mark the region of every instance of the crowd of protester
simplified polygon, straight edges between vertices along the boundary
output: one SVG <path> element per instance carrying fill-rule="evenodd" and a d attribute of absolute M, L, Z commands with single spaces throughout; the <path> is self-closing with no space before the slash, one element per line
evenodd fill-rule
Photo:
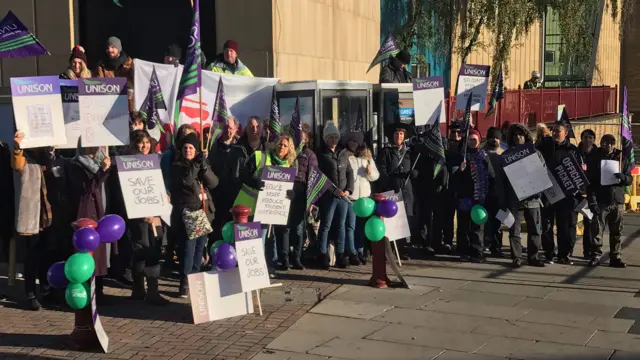
<path fill-rule="evenodd" d="M 24 134 L 17 131 L 11 151 L 6 143 L 0 147 L 0 175 L 3 218 L 16 219 L 2 229 L 3 252 L 7 253 L 8 238 L 15 232 L 28 243 L 24 273 L 27 307 L 37 311 L 43 303 L 56 303 L 60 296 L 47 285 L 46 272 L 52 263 L 66 259 L 71 253 L 72 222 L 80 218 L 99 219 L 106 214 L 118 214 L 127 221 L 127 234 L 116 244 L 102 244 L 93 254 L 96 261 L 96 297 L 105 306 L 110 300 L 104 296 L 104 277 L 111 278 L 131 287 L 131 298 L 162 306 L 168 302 L 158 291 L 158 280 L 163 271 L 170 276 L 176 274 L 180 282 L 178 296 L 188 297 L 187 275 L 206 269 L 209 263 L 208 248 L 221 237 L 223 225 L 232 218 L 230 208 L 241 203 L 255 211 L 256 195 L 265 185 L 260 176 L 264 166 L 294 167 L 297 173 L 293 189 L 286 194 L 292 202 L 287 225 L 274 226 L 268 237 L 264 230 L 265 253 L 271 277 L 291 269 L 300 270 L 310 266 L 325 269 L 364 265 L 368 260 L 364 220 L 355 216 L 353 202 L 376 192 L 402 193 L 412 237 L 399 241 L 401 257 L 457 254 L 461 261 L 484 262 L 487 256 L 503 257 L 502 224 L 494 218 L 499 210 L 509 210 L 516 219 L 508 234 L 513 266 L 527 265 L 541 267 L 555 263 L 572 264 L 576 239 L 577 202 L 586 198 L 595 218 L 585 221 L 584 256 L 590 266 L 599 266 L 605 225 L 609 227 L 611 251 L 609 266 L 626 267 L 620 256 L 620 239 L 623 226 L 624 188 L 631 184 L 630 165 L 625 159 L 615 185 L 600 185 L 600 160 L 620 158 L 613 135 L 603 135 L 597 147 L 594 131 L 584 130 L 578 147 L 570 143 L 568 123 L 556 123 L 551 131 L 542 125 L 534 136 L 525 125 L 504 123 L 502 128 L 490 128 L 484 138 L 476 129 L 466 129 L 460 120 L 451 121 L 445 143 L 445 164 L 430 155 L 421 142 L 422 130 L 400 122 L 384 128 L 389 143 L 374 156 L 362 130 L 341 132 L 332 120 L 326 121 L 314 147 L 314 135 L 307 127 L 302 135 L 303 148 L 298 152 L 290 134 L 271 134 L 261 118 L 230 119 L 210 150 L 202 150 L 197 130 L 186 124 L 177 129 L 173 144 L 161 153 L 161 167 L 167 194 L 173 206 L 170 227 L 158 217 L 128 220 L 115 166 L 110 159 L 115 155 L 160 153 L 155 141 L 146 131 L 138 113 L 132 112 L 130 146 L 109 149 L 78 147 L 75 153 L 51 148 L 20 149 Z M 577 158 L 591 183 L 586 191 L 551 205 L 541 193 L 519 201 L 505 173 L 500 157 L 506 148 L 533 143 L 543 163 L 552 168 L 568 152 Z M 127 77 L 133 89 L 132 63 L 116 37 L 108 40 L 105 59 L 99 63 L 94 75 Z M 250 70 L 237 58 L 238 44 L 230 39 L 209 67 L 214 71 L 251 76 Z M 306 209 L 306 190 L 309 171 L 317 167 L 334 184 L 311 209 Z M 184 214 L 203 208 L 214 232 L 189 240 Z M 70 79 L 92 77 L 83 48 L 76 46 L 71 53 L 68 69 L 59 76 Z M 468 199 L 487 208 L 490 220 L 483 226 L 476 224 L 460 201 Z M 175 44 L 168 48 L 164 63 L 179 64 L 181 50 Z M 522 256 L 521 227 L 524 219 L 527 232 L 526 256 Z M 402 53 L 396 65 L 399 74 L 406 77 Z M 246 123 L 240 135 L 240 120 Z M 7 176 L 11 168 L 17 177 Z"/>

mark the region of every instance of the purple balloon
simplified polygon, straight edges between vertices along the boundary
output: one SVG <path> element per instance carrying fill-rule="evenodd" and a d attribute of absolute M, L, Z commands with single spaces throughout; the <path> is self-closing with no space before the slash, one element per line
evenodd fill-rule
<path fill-rule="evenodd" d="M 472 207 L 473 207 L 473 199 L 469 198 L 464 198 L 459 200 L 458 209 L 463 212 L 470 212 Z"/>
<path fill-rule="evenodd" d="M 100 237 L 97 231 L 89 227 L 84 227 L 79 229 L 74 232 L 72 241 L 74 246 L 78 252 L 92 252 L 99 246 L 100 242 Z"/>
<path fill-rule="evenodd" d="M 224 243 L 218 247 L 215 252 L 216 258 L 215 264 L 218 270 L 229 270 L 235 268 L 237 265 L 237 261 L 235 248 L 229 243 Z"/>
<path fill-rule="evenodd" d="M 47 279 L 51 287 L 58 289 L 64 289 L 69 283 L 64 271 L 65 261 L 60 261 L 62 262 L 57 262 L 52 265 L 49 269 L 47 273 Z"/>
<path fill-rule="evenodd" d="M 384 218 L 390 218 L 394 217 L 397 213 L 398 211 L 398 207 L 396 202 L 392 200 L 381 200 L 376 206 L 376 211 L 378 215 Z"/>
<path fill-rule="evenodd" d="M 112 243 L 117 241 L 122 238 L 124 234 L 126 229 L 124 220 L 119 216 L 114 214 L 110 214 L 105 216 L 99 221 L 97 231 L 100 238 L 100 242 L 105 243 Z"/>

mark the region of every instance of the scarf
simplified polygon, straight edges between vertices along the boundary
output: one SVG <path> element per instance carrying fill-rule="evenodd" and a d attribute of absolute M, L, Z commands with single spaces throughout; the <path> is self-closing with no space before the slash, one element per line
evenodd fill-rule
<path fill-rule="evenodd" d="M 47 194 L 47 190 L 44 172 L 44 170 L 41 176 L 41 183 L 40 194 L 41 198 L 40 225 L 40 229 L 44 229 L 52 225 L 52 211 L 51 206 L 48 200 Z"/>
<path fill-rule="evenodd" d="M 128 58 L 126 54 L 122 51 L 121 51 L 118 57 L 114 59 L 110 58 L 107 54 L 105 61 L 104 60 L 104 65 L 107 70 L 115 71 L 119 70 L 121 66 L 125 63 Z"/>
<path fill-rule="evenodd" d="M 484 204 L 488 191 L 488 172 L 485 165 L 486 153 L 484 150 L 480 150 L 474 153 L 468 153 L 468 159 L 470 167 L 471 176 L 473 181 L 474 190 L 473 197 L 478 204 Z"/>
<path fill-rule="evenodd" d="M 275 153 L 271 152 L 270 154 L 271 160 L 276 166 L 284 166 L 288 165 L 286 160 L 281 160 Z"/>
<path fill-rule="evenodd" d="M 100 170 L 100 165 L 106 156 L 103 151 L 102 148 L 95 154 L 93 158 L 85 154 L 84 148 L 78 146 L 76 150 L 76 154 L 73 160 L 93 176 Z M 101 187 L 101 194 L 103 201 L 103 212 L 106 212 L 106 192 L 104 182 Z"/>

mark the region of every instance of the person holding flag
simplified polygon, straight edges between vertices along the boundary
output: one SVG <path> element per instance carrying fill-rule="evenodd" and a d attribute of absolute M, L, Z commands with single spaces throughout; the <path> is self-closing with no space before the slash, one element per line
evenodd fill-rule
<path fill-rule="evenodd" d="M 411 54 L 406 48 L 396 54 L 395 57 L 390 57 L 388 63 L 383 66 L 380 72 L 380 76 L 379 83 L 412 83 L 413 79 L 411 73 L 407 69 L 407 65 L 411 64 Z"/>

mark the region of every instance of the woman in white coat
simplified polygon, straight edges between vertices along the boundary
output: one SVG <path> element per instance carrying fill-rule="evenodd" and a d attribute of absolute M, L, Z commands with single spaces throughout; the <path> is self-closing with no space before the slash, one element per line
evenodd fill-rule
<path fill-rule="evenodd" d="M 371 152 L 364 144 L 364 134 L 361 132 L 352 131 L 343 136 L 349 155 L 350 165 L 353 171 L 354 181 L 354 192 L 348 197 L 353 201 L 363 197 L 369 197 L 371 194 L 371 183 L 379 179 L 379 173 Z M 366 219 L 357 218 L 351 206 L 347 216 L 347 228 L 355 228 L 353 242 L 349 246 L 353 245 L 357 253 L 357 260 L 361 265 L 366 265 L 366 257 L 364 251 L 365 238 L 364 229 Z M 346 240 L 349 242 L 349 235 Z"/>

